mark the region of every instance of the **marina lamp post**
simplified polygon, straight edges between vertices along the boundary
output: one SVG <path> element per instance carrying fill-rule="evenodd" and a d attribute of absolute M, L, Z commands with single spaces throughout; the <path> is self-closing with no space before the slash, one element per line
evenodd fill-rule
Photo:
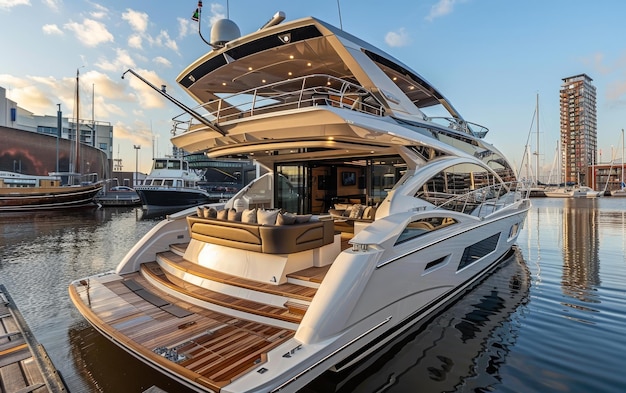
<path fill-rule="evenodd" d="M 138 185 L 137 184 L 138 172 L 138 152 L 141 147 L 140 145 L 133 145 L 133 147 L 136 151 L 136 166 L 134 182 L 134 186 Z"/>

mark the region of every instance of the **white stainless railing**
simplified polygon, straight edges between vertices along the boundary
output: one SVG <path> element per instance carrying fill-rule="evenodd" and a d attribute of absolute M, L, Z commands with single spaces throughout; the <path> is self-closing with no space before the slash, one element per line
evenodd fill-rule
<path fill-rule="evenodd" d="M 382 116 L 384 112 L 384 106 L 369 90 L 348 81 L 328 75 L 320 74 L 314 74 L 269 84 L 237 93 L 201 104 L 193 109 L 196 113 L 201 108 L 208 113 L 202 116 L 213 123 L 220 123 L 255 115 L 318 105 L 326 105 L 353 110 L 378 116 Z M 188 131 L 201 123 L 186 112 L 173 118 L 174 126 L 173 135 Z"/>
<path fill-rule="evenodd" d="M 429 198 L 427 194 L 422 195 L 419 197 L 435 204 L 436 209 L 445 209 L 473 215 L 479 217 L 483 217 L 521 200 L 528 199 L 531 188 L 525 186 L 522 182 L 508 182 L 491 185 L 467 192 L 461 195 L 453 194 L 436 193 L 437 197 Z"/>
<path fill-rule="evenodd" d="M 450 117 L 430 117 L 426 119 L 435 123 L 443 125 L 454 130 L 470 134 L 478 138 L 484 138 L 488 132 L 488 128 L 478 124 Z"/>

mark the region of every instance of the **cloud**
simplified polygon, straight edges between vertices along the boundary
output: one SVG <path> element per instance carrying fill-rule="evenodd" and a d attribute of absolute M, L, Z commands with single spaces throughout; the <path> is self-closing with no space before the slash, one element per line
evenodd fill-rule
<path fill-rule="evenodd" d="M 143 123 L 145 122 L 136 121 L 130 125 L 120 121 L 115 123 L 114 128 L 114 139 L 118 142 L 121 140 L 125 140 L 129 141 L 134 145 L 144 146 L 147 148 L 152 145 L 152 133 L 149 124 Z"/>
<path fill-rule="evenodd" d="M 388 32 L 385 37 L 385 41 L 389 46 L 394 47 L 400 47 L 408 45 L 410 42 L 410 38 L 405 28 L 401 28 L 395 32 Z"/>
<path fill-rule="evenodd" d="M 165 107 L 165 103 L 162 97 L 158 94 L 150 87 L 138 78 L 133 75 L 127 74 L 126 79 L 132 90 L 131 94 L 127 99 L 138 101 L 138 104 L 143 108 L 148 109 Z M 166 85 L 165 81 L 156 74 L 156 72 L 147 70 L 136 70 L 136 72 L 153 85 L 157 87 L 162 85 Z"/>
<path fill-rule="evenodd" d="M 43 33 L 47 35 L 62 35 L 64 34 L 62 30 L 55 24 L 47 24 L 42 27 L 42 29 Z"/>
<path fill-rule="evenodd" d="M 155 38 L 149 37 L 148 38 L 151 45 L 161 47 L 165 47 L 170 49 L 177 53 L 178 53 L 178 46 L 175 40 L 171 39 L 168 32 L 162 29 L 159 34 Z"/>
<path fill-rule="evenodd" d="M 178 38 L 183 38 L 191 34 L 196 25 L 192 25 L 190 19 L 178 18 L 177 17 L 178 25 Z"/>
<path fill-rule="evenodd" d="M 223 5 L 215 3 L 212 3 L 210 9 L 210 13 L 209 20 L 211 25 L 212 25 L 217 21 L 221 19 L 225 19 L 226 18 L 226 14 L 224 13 L 224 9 Z"/>
<path fill-rule="evenodd" d="M 161 56 L 157 56 L 157 57 L 153 59 L 153 62 L 157 64 L 159 64 L 165 66 L 169 68 L 172 65 L 170 61 L 167 59 Z"/>
<path fill-rule="evenodd" d="M 141 36 L 137 34 L 134 34 L 129 37 L 127 42 L 129 47 L 137 49 L 142 49 L 142 46 L 143 40 Z"/>
<path fill-rule="evenodd" d="M 116 57 L 111 61 L 108 57 L 104 57 L 98 60 L 95 64 L 95 66 L 104 71 L 111 72 L 122 72 L 129 68 L 133 68 L 136 66 L 135 62 L 128 52 L 128 51 L 124 49 L 118 48 L 116 51 Z"/>
<path fill-rule="evenodd" d="M 10 9 L 17 6 L 24 5 L 30 6 L 30 0 L 0 0 L 0 9 Z"/>
<path fill-rule="evenodd" d="M 58 12 L 61 1 L 61 0 L 43 0 L 42 2 L 51 9 Z"/>
<path fill-rule="evenodd" d="M 109 12 L 109 10 L 105 7 L 99 4 L 93 3 L 92 2 L 92 6 L 97 10 L 90 12 L 91 17 L 95 19 L 102 19 L 106 18 Z"/>
<path fill-rule="evenodd" d="M 147 29 L 148 23 L 148 16 L 146 13 L 135 11 L 130 9 L 126 9 L 128 10 L 122 14 L 122 19 L 127 21 L 133 30 L 140 33 L 144 33 Z"/>
<path fill-rule="evenodd" d="M 453 11 L 454 7 L 458 0 L 438 0 L 438 2 L 432 6 L 429 15 L 425 18 L 430 21 L 431 21 L 439 17 L 441 17 L 451 13 Z"/>
<path fill-rule="evenodd" d="M 90 19 L 86 19 L 83 23 L 72 22 L 66 23 L 63 27 L 67 30 L 73 32 L 78 40 L 84 45 L 88 47 L 95 47 L 103 43 L 110 42 L 114 42 L 114 36 L 109 32 L 104 24 L 98 21 Z"/>

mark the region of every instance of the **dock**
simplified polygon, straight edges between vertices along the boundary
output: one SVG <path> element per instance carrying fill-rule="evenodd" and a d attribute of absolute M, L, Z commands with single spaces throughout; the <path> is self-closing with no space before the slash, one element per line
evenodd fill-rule
<path fill-rule="evenodd" d="M 8 293 L 4 285 L 0 284 L 0 392 L 15 392 L 60 393 L 68 391 L 58 371 L 53 365 L 43 346 L 39 344 L 30 330 L 15 303 Z"/>
<path fill-rule="evenodd" d="M 96 195 L 95 200 L 99 205 L 104 206 L 136 206 L 141 205 L 141 201 L 139 195 L 134 191 L 130 191 L 104 192 L 104 191 Z"/>

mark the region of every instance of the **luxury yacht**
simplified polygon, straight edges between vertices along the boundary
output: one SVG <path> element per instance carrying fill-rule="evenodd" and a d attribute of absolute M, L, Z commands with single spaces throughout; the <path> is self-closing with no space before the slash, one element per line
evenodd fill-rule
<path fill-rule="evenodd" d="M 327 370 L 338 372 L 363 361 L 384 345 L 476 285 L 504 259 L 516 241 L 530 206 L 526 188 L 519 184 L 511 165 L 495 147 L 483 140 L 488 129 L 465 120 L 437 89 L 402 62 L 344 31 L 312 17 L 283 23 L 284 15 L 280 12 L 260 29 L 244 36 L 230 19 L 214 23 L 210 41 L 212 49 L 181 72 L 176 81 L 199 105 L 191 109 L 132 71 L 128 70 L 185 112 L 174 119 L 176 131 L 171 143 L 187 152 L 204 152 L 210 158 L 252 158 L 265 170 L 227 202 L 193 207 L 170 215 L 156 225 L 126 255 L 115 270 L 75 280 L 69 287 L 70 298 L 85 318 L 107 338 L 146 363 L 199 392 L 294 392 Z"/>

